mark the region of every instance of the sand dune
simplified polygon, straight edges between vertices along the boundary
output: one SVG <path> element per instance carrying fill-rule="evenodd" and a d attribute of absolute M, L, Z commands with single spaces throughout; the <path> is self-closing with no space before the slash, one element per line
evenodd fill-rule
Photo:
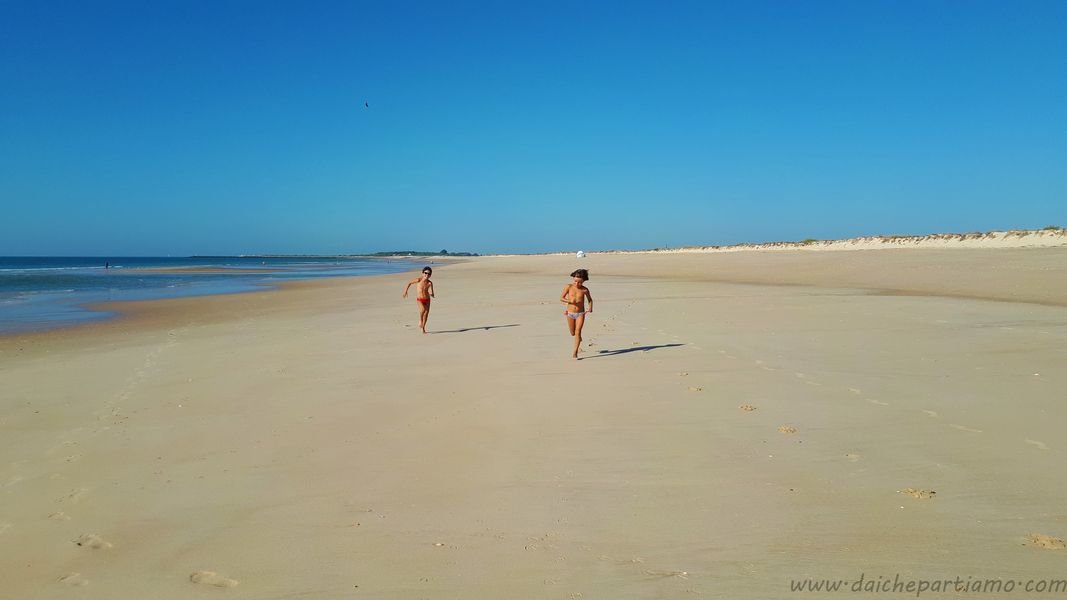
<path fill-rule="evenodd" d="M 810 239 L 799 241 L 758 242 L 727 245 L 697 246 L 635 251 L 607 251 L 607 253 L 712 253 L 750 251 L 765 251 L 872 250 L 914 248 L 937 249 L 989 249 L 1067 247 L 1067 229 L 1051 226 L 1040 230 L 1016 230 L 958 233 L 936 233 L 921 235 L 880 235 L 831 240 Z"/>

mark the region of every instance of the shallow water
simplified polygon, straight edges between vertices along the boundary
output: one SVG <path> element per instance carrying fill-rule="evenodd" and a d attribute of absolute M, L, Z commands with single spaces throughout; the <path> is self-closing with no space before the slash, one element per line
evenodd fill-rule
<path fill-rule="evenodd" d="M 281 281 L 346 276 L 359 276 L 401 272 L 420 267 L 422 262 L 374 258 L 295 257 L 276 258 L 244 257 L 173 258 L 169 257 L 0 257 L 0 333 L 22 332 L 56 328 L 92 320 L 110 318 L 114 313 L 91 310 L 86 307 L 97 302 L 143 300 L 247 292 L 273 287 Z M 208 273 L 185 270 L 199 268 L 219 271 Z"/>

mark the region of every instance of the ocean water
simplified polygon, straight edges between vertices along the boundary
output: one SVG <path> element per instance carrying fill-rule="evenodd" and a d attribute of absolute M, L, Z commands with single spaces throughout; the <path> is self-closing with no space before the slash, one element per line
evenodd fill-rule
<path fill-rule="evenodd" d="M 172 258 L 168 257 L 0 257 L 0 334 L 58 328 L 87 321 L 112 317 L 112 313 L 90 310 L 87 306 L 99 302 L 157 299 L 255 291 L 265 289 L 287 280 L 397 273 L 421 267 L 424 263 L 406 260 L 371 258 L 292 257 L 278 258 L 248 257 Z M 197 273 L 182 271 L 191 268 L 219 269 L 217 273 Z"/>

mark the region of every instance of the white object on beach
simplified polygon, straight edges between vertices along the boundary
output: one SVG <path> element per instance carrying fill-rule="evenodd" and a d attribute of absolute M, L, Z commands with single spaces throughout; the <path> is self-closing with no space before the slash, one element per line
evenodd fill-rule
<path fill-rule="evenodd" d="M 585 258 L 586 255 L 584 251 L 578 251 L 576 255 L 579 259 Z"/>

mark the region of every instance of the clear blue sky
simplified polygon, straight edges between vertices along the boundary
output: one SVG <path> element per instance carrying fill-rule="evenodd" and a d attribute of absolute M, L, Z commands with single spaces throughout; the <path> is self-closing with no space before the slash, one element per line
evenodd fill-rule
<path fill-rule="evenodd" d="M 489 252 L 629 248 L 1067 225 L 1067 1 L 889 0 L 658 3 L 534 2 L 65 2 L 0 0 L 0 255 L 178 255 L 198 253 L 324 253 L 411 249 Z"/>

